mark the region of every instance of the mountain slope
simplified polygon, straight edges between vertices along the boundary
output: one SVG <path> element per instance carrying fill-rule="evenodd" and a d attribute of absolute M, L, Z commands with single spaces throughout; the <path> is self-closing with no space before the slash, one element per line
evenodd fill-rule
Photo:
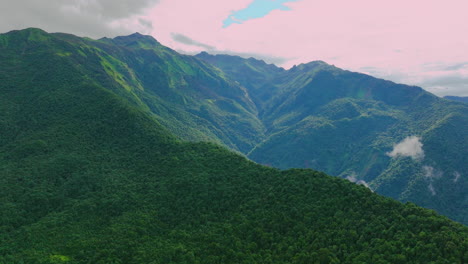
<path fill-rule="evenodd" d="M 271 95 L 276 93 L 274 82 L 276 76 L 286 72 L 283 68 L 280 68 L 272 64 L 267 64 L 263 61 L 252 58 L 244 59 L 240 57 L 220 54 L 216 55 L 211 55 L 205 52 L 203 52 L 195 56 L 197 58 L 207 62 L 219 68 L 230 77 L 238 82 L 243 86 L 246 87 L 249 95 L 252 100 L 256 105 L 260 116 L 261 116 L 266 102 L 271 98 Z"/>
<path fill-rule="evenodd" d="M 92 74 L 87 61 L 75 61 L 58 49 L 55 36 L 36 30 L 26 30 L 1 36 L 0 85 L 1 126 L 0 159 L 0 263 L 303 263 L 356 263 L 363 262 L 386 263 L 465 263 L 468 259 L 467 228 L 433 212 L 410 204 L 403 204 L 373 193 L 366 188 L 310 170 L 279 170 L 260 166 L 221 147 L 208 143 L 188 143 L 177 140 L 158 121 L 157 116 L 124 85 L 104 82 Z M 5 44 L 5 39 L 24 52 L 20 53 Z M 91 53 L 84 53 L 92 60 Z"/>
<path fill-rule="evenodd" d="M 26 31 L 12 32 L 1 37 L 7 53 L 18 54 L 17 58 L 34 47 L 42 51 L 42 56 L 60 56 L 70 64 L 80 68 L 83 75 L 101 85 L 117 88 L 126 88 L 118 93 L 128 98 L 136 105 L 142 106 L 152 113 L 167 128 L 181 138 L 194 141 L 213 141 L 245 153 L 263 138 L 263 127 L 256 117 L 256 107 L 246 94 L 245 89 L 224 77 L 222 72 L 190 56 L 181 55 L 161 45 L 151 37 L 138 34 L 110 39 L 93 40 L 80 38 L 66 34 L 48 34 L 40 30 L 31 29 Z M 20 38 L 27 33 L 29 47 L 23 43 L 17 43 L 16 39 Z M 243 134 L 235 133 L 239 126 L 243 128 Z"/>
<path fill-rule="evenodd" d="M 255 77 L 244 67 L 250 60 L 202 54 L 196 56 L 221 69 L 248 89 L 249 93 L 262 93 L 269 94 L 258 106 L 259 117 L 266 129 L 265 139 L 248 153 L 248 157 L 257 162 L 281 168 L 303 167 L 312 168 L 368 185 L 377 192 L 403 201 L 410 201 L 435 210 L 463 223 L 468 223 L 468 197 L 466 191 L 468 187 L 468 106 L 438 98 L 418 87 L 407 86 L 340 69 L 320 61 L 298 65 L 287 71 L 273 70 L 266 74 L 265 66 L 258 66 Z M 394 145 L 412 137 L 418 137 L 422 145 L 423 159 L 401 155 L 390 157 Z M 258 83 L 261 87 L 251 87 L 249 83 Z"/>

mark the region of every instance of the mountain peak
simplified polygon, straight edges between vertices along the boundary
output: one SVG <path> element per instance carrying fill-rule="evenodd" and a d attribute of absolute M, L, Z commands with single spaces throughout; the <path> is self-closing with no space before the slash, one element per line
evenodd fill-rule
<path fill-rule="evenodd" d="M 16 31 L 20 31 L 24 32 L 33 33 L 48 34 L 47 32 L 39 28 L 31 27 L 21 30 L 14 30 Z"/>
<path fill-rule="evenodd" d="M 20 30 L 13 30 L 6 33 L 4 34 L 7 35 L 17 35 L 25 37 L 29 38 L 27 39 L 29 40 L 36 40 L 41 39 L 48 38 L 49 35 L 50 34 L 45 31 L 41 29 L 37 28 L 29 27 L 31 28 L 28 28 Z"/>
<path fill-rule="evenodd" d="M 125 36 L 119 36 L 112 39 L 112 42 L 118 45 L 129 47 L 146 48 L 153 48 L 161 46 L 161 44 L 153 37 L 149 35 L 144 35 L 138 32 Z"/>
<path fill-rule="evenodd" d="M 138 32 L 135 32 L 135 33 L 128 35 L 131 36 L 137 36 L 141 37 L 144 36 L 144 35 Z"/>
<path fill-rule="evenodd" d="M 306 63 L 302 63 L 298 65 L 294 65 L 291 69 L 292 70 L 303 70 L 301 71 L 308 70 L 306 71 L 311 70 L 322 68 L 320 69 L 329 68 L 335 68 L 334 66 L 329 64 L 325 62 L 320 60 L 315 60 L 317 61 L 313 61 Z"/>

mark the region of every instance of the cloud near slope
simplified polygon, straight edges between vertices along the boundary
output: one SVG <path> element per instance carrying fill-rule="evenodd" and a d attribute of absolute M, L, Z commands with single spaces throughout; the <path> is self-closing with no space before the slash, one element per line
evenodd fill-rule
<path fill-rule="evenodd" d="M 403 140 L 399 143 L 393 146 L 393 150 L 392 151 L 387 153 L 387 155 L 393 158 L 400 156 L 403 157 L 410 157 L 416 160 L 420 160 L 424 158 L 423 144 L 420 142 L 421 138 L 416 136 L 409 136 Z"/>

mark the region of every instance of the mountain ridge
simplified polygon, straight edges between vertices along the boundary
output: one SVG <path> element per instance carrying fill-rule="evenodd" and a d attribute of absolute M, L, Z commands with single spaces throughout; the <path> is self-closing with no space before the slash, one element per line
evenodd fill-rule
<path fill-rule="evenodd" d="M 468 103 L 468 97 L 458 96 L 444 96 L 445 99 L 456 101 L 467 103 Z"/>
<path fill-rule="evenodd" d="M 134 44 L 136 38 L 146 42 L 147 37 L 137 34 L 119 38 L 119 43 L 109 43 L 59 34 L 48 35 L 42 31 L 31 30 L 29 38 L 33 41 L 49 38 L 47 45 L 64 45 L 56 55 L 66 58 L 71 56 L 78 66 L 90 60 L 96 61 L 94 68 L 84 69 L 84 74 L 104 81 L 104 86 L 115 87 L 120 95 L 130 99 L 134 104 L 144 108 L 165 127 L 182 139 L 193 141 L 210 141 L 225 145 L 259 163 L 281 168 L 303 167 L 316 169 L 333 175 L 365 182 L 375 191 L 402 201 L 413 201 L 422 206 L 434 209 L 463 223 L 468 222 L 467 201 L 464 190 L 467 186 L 467 163 L 464 145 L 467 141 L 466 136 L 456 131 L 466 131 L 467 108 L 460 105 L 448 103 L 417 87 L 402 85 L 361 74 L 343 70 L 322 62 L 313 62 L 287 71 L 253 59 L 236 58 L 234 63 L 222 61 L 233 56 L 218 56 L 229 70 L 224 70 L 191 56 L 183 55 L 161 45 L 150 48 L 144 45 Z M 415 160 L 410 157 L 391 157 L 387 155 L 397 143 L 411 136 L 419 136 L 427 155 L 423 161 Z M 71 55 L 78 43 L 91 44 L 92 49 L 79 49 L 82 54 Z M 432 177 L 426 173 L 425 166 L 441 172 L 442 177 Z M 442 137 L 450 145 L 444 146 L 439 143 Z M 457 174 L 461 174 L 456 184 L 452 180 Z M 50 36 L 57 36 L 51 43 Z M 434 111 L 426 111 L 427 105 Z M 117 87 L 125 87 L 124 92 Z"/>
<path fill-rule="evenodd" d="M 364 187 L 313 170 L 297 169 L 283 171 L 258 165 L 244 157 L 212 143 L 187 142 L 172 134 L 159 113 L 155 114 L 146 91 L 170 94 L 175 102 L 178 87 L 170 87 L 170 81 L 151 86 L 151 79 L 134 67 L 127 69 L 133 62 L 124 60 L 127 50 L 84 39 L 80 42 L 61 35 L 50 35 L 40 41 L 28 42 L 29 36 L 0 35 L 0 173 L 0 262 L 5 263 L 229 263 L 339 263 L 373 262 L 378 263 L 421 263 L 432 261 L 439 263 L 465 263 L 468 228 L 434 212 L 409 203 L 404 204 L 376 194 Z M 175 74 L 181 73 L 175 63 L 186 67 L 184 77 L 189 81 L 192 58 L 175 56 L 170 63 Z M 221 91 L 225 83 L 213 77 L 212 91 Z M 189 92 L 204 98 L 195 82 Z M 213 71 L 208 67 L 202 77 Z M 181 105 L 173 105 L 178 111 Z"/>

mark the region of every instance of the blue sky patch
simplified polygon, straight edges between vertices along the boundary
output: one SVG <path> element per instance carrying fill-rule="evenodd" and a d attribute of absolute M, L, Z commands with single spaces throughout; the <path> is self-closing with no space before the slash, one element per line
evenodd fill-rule
<path fill-rule="evenodd" d="M 241 10 L 235 11 L 227 18 L 223 22 L 223 28 L 226 28 L 233 24 L 240 24 L 251 19 L 260 18 L 268 15 L 271 11 L 275 10 L 279 10 L 286 11 L 291 10 L 290 8 L 284 5 L 284 3 L 291 2 L 295 2 L 300 0 L 255 0 L 246 8 Z"/>

